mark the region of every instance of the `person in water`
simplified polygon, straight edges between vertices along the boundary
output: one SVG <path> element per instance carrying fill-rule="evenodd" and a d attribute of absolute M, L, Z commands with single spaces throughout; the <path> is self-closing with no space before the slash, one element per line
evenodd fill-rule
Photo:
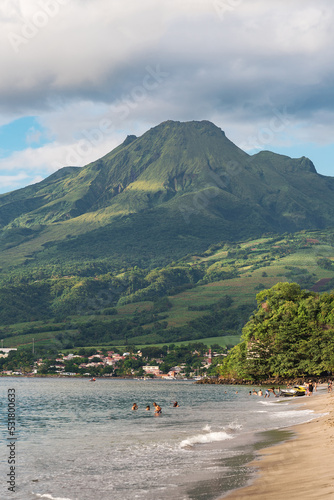
<path fill-rule="evenodd" d="M 138 405 L 135 403 L 133 403 L 132 410 L 137 410 L 138 409 Z"/>
<path fill-rule="evenodd" d="M 173 407 L 179 407 L 179 405 L 177 401 L 175 401 L 173 405 Z"/>
<path fill-rule="evenodd" d="M 147 404 L 146 411 L 150 411 L 150 406 L 148 405 Z"/>
<path fill-rule="evenodd" d="M 155 409 L 155 415 L 159 415 L 163 412 L 162 411 L 161 407 L 154 402 L 153 405 Z"/>

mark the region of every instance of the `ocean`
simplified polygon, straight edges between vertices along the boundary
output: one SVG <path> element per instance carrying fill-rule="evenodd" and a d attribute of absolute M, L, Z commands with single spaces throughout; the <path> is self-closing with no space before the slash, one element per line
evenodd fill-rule
<path fill-rule="evenodd" d="M 0 499 L 31 500 L 43 499 L 56 500 L 215 500 L 233 489 L 243 486 L 252 479 L 252 470 L 246 466 L 258 449 L 289 438 L 292 433 L 285 428 L 314 418 L 312 411 L 304 409 L 303 398 L 288 400 L 283 398 L 250 396 L 249 391 L 254 387 L 214 385 L 198 385 L 191 381 L 134 380 L 102 379 L 92 382 L 86 379 L 60 378 L 17 378 L 1 377 L 0 382 L 1 400 Z M 162 415 L 154 416 L 153 401 L 162 406 Z M 7 488 L 11 486 L 10 479 L 14 482 L 15 493 Z M 15 394 L 15 402 L 9 402 L 9 394 Z M 138 403 L 137 411 L 131 410 L 133 403 Z M 9 459 L 16 461 L 10 470 Z M 178 401 L 179 407 L 173 408 L 174 401 Z M 146 412 L 147 404 L 152 408 Z"/>

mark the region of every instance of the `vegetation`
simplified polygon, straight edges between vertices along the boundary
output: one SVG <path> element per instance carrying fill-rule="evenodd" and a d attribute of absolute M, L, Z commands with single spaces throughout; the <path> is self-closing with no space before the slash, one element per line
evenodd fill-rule
<path fill-rule="evenodd" d="M 265 151 L 251 157 L 232 143 L 219 128 L 207 121 L 183 123 L 167 121 L 152 129 L 139 138 L 132 137 L 102 158 L 82 168 L 65 167 L 41 182 L 0 196 L 0 253 L 3 272 L 54 266 L 55 274 L 68 275 L 68 268 L 75 269 L 75 274 L 93 272 L 99 267 L 98 273 L 115 272 L 124 267 L 137 266 L 150 269 L 162 267 L 191 253 L 200 253 L 222 241 L 240 241 L 252 237 L 257 238 L 268 232 L 293 232 L 305 229 L 324 229 L 332 226 L 334 211 L 333 187 L 334 179 L 318 175 L 311 161 L 305 158 L 293 159 Z M 211 279 L 227 279 L 233 277 L 234 269 L 217 267 L 211 270 Z M 237 251 L 235 257 L 242 257 L 242 251 Z"/>
<path fill-rule="evenodd" d="M 144 369 L 145 366 L 158 366 L 161 373 L 167 374 L 173 368 L 177 367 L 181 376 L 192 376 L 206 373 L 211 362 L 208 346 L 200 342 L 184 344 L 174 344 L 159 346 L 147 346 L 138 351 L 134 345 L 129 346 L 129 352 L 125 353 L 113 346 L 112 350 L 91 348 L 87 349 L 81 348 L 66 356 L 54 350 L 38 349 L 34 352 L 26 348 L 19 351 L 10 351 L 7 357 L 0 358 L 0 372 L 13 372 L 19 374 L 57 375 L 104 376 L 119 376 L 123 377 L 147 375 Z M 221 356 L 226 355 L 226 348 L 214 343 L 211 347 L 213 355 L 221 360 Z M 106 363 L 105 360 L 113 359 L 108 356 L 115 356 L 113 364 Z"/>
<path fill-rule="evenodd" d="M 302 288 L 322 292 L 331 289 L 334 278 L 334 270 L 322 262 L 327 259 L 331 262 L 333 243 L 331 231 L 317 231 L 273 236 L 237 243 L 221 243 L 212 245 L 201 254 L 187 256 L 165 267 L 151 270 L 135 266 L 121 269 L 117 272 L 105 272 L 105 268 L 97 261 L 94 268 L 87 266 L 76 273 L 76 268 L 66 267 L 67 275 L 61 275 L 53 267 L 27 268 L 7 273 L 0 284 L 0 335 L 5 347 L 17 347 L 32 344 L 33 338 L 36 345 L 56 346 L 60 349 L 83 346 L 112 345 L 124 345 L 130 342 L 140 345 L 193 340 L 209 337 L 240 337 L 242 329 L 256 305 L 255 294 L 281 281 L 298 281 Z M 221 270 L 228 270 L 229 276 L 222 276 Z"/>
<path fill-rule="evenodd" d="M 258 308 L 243 330 L 242 342 L 233 348 L 221 369 L 221 373 L 243 378 L 258 379 L 272 377 L 293 377 L 313 375 L 324 375 L 334 370 L 334 292 L 321 295 L 303 290 L 297 283 L 279 283 L 270 289 L 261 291 L 257 296 Z"/>
<path fill-rule="evenodd" d="M 218 127 L 206 121 L 183 123 L 168 121 L 150 130 L 140 138 L 131 137 L 103 158 L 82 168 L 68 167 L 60 170 L 41 182 L 0 196 L 0 334 L 5 347 L 24 347 L 32 344 L 49 349 L 69 349 L 85 346 L 171 343 L 209 338 L 240 338 L 242 329 L 256 305 L 255 294 L 283 281 L 299 283 L 301 289 L 316 292 L 331 291 L 334 283 L 333 249 L 334 237 L 331 228 L 334 212 L 334 180 L 317 174 L 312 163 L 307 158 L 294 159 L 268 152 L 250 156 L 235 146 Z"/>

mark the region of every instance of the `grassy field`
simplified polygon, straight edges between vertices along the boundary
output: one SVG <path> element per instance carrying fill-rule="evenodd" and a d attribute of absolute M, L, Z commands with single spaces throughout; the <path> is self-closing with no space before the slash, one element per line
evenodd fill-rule
<path fill-rule="evenodd" d="M 36 348 L 38 346 L 54 344 L 56 343 L 55 332 L 43 332 L 41 333 L 35 333 L 31 334 L 21 335 L 14 336 L 10 338 L 3 339 L 3 348 L 12 348 L 23 347 L 35 344 Z"/>
<path fill-rule="evenodd" d="M 193 341 L 189 340 L 190 341 L 171 342 L 146 344 L 135 344 L 135 347 L 139 350 L 145 347 L 154 346 L 161 347 L 173 344 L 177 346 L 186 345 L 193 342 L 199 343 L 203 343 L 209 347 L 212 345 L 217 344 L 220 346 L 225 347 L 229 345 L 236 345 L 240 340 L 240 336 L 224 336 L 220 337 L 210 337 L 201 339 L 197 339 Z M 90 346 L 88 349 L 93 348 L 98 349 L 102 348 L 110 350 L 116 347 L 116 348 L 124 351 L 125 352 L 128 347 L 123 344 L 114 344 L 107 344 Z M 76 349 L 61 349 L 61 353 L 67 353 L 72 352 Z"/>
<path fill-rule="evenodd" d="M 233 300 L 232 309 L 247 303 L 256 308 L 256 294 L 263 288 L 270 288 L 278 282 L 287 281 L 297 281 L 291 273 L 291 268 L 300 272 L 300 276 L 310 276 L 310 287 L 323 278 L 334 279 L 334 268 L 325 269 L 319 266 L 319 258 L 334 261 L 334 249 L 325 233 L 305 233 L 281 239 L 263 238 L 242 243 L 230 252 L 218 248 L 216 252 L 211 255 L 196 256 L 191 265 L 210 266 L 217 262 L 223 269 L 232 267 L 238 272 L 239 277 L 200 284 L 177 294 L 168 297 L 172 307 L 163 313 L 164 320 L 168 322 L 168 327 L 181 327 L 194 320 L 208 314 L 210 310 L 189 310 L 189 306 L 196 307 L 213 305 L 228 294 Z M 65 323 L 56 323 L 51 321 L 24 323 L 2 327 L 0 333 L 4 347 L 13 347 L 32 344 L 33 337 L 36 345 L 55 344 L 58 333 L 69 337 L 74 330 L 68 331 L 68 322 L 78 326 L 94 321 L 121 320 L 130 320 L 139 314 L 153 309 L 154 305 L 153 301 L 144 301 L 116 307 L 118 313 L 113 316 L 106 316 L 102 314 L 78 316 L 67 317 Z M 160 344 L 162 339 L 155 333 L 145 333 L 129 339 L 135 345 Z M 238 343 L 239 335 L 231 336 L 213 337 L 207 342 L 218 343 L 219 337 L 224 344 Z M 283 256 L 278 255 L 272 249 L 283 249 Z M 152 327 L 152 323 L 142 325 L 144 330 Z M 117 344 L 121 346 L 124 341 L 120 339 Z M 32 328 L 37 328 L 38 332 L 31 332 Z M 30 333 L 23 334 L 25 330 L 29 331 L 30 327 Z M 14 335 L 10 338 L 5 338 L 9 334 Z M 116 340 L 112 345 L 117 345 Z M 57 331 L 51 331 L 56 327 Z"/>

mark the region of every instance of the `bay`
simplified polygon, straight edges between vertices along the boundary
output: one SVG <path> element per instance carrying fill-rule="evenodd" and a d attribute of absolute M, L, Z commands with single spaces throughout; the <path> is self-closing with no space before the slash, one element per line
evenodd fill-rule
<path fill-rule="evenodd" d="M 143 500 L 213 500 L 251 480 L 251 471 L 246 465 L 258 448 L 290 437 L 291 433 L 281 429 L 312 419 L 312 412 L 303 408 L 303 402 L 271 397 L 267 399 L 249 395 L 250 386 L 198 385 L 190 381 L 175 381 L 99 379 L 95 382 L 74 378 L 16 378 L 2 377 L 0 381 L 1 399 L 0 476 L 1 498 L 13 498 L 13 494 L 7 489 L 6 478 L 8 471 L 7 393 L 9 388 L 16 389 L 16 483 L 15 500 L 47 499 L 52 500 Z M 162 406 L 162 415 L 154 416 L 153 401 Z M 133 402 L 138 404 L 138 410 L 131 411 Z M 172 406 L 176 400 L 179 404 L 178 409 Z"/>

